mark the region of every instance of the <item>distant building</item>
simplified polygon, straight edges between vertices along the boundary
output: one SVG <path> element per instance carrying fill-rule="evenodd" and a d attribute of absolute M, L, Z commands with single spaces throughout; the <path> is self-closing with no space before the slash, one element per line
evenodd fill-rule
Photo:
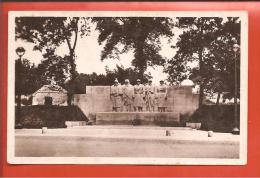
<path fill-rule="evenodd" d="M 60 86 L 55 84 L 48 84 L 50 85 L 45 85 L 43 86 L 38 90 L 34 93 L 32 95 L 32 105 L 68 105 L 67 102 L 68 97 L 67 94 L 68 92 Z"/>

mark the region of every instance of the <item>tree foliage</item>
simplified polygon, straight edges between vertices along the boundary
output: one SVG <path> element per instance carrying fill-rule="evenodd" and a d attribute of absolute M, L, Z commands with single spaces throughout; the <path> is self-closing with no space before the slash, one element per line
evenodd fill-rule
<path fill-rule="evenodd" d="M 172 59 L 168 61 L 168 65 L 165 67 L 165 71 L 170 74 L 168 80 L 172 83 L 178 83 L 189 76 L 196 84 L 200 85 L 200 104 L 202 104 L 204 93 L 211 94 L 226 90 L 232 86 L 234 79 L 234 53 L 232 50 L 233 43 L 239 43 L 240 23 L 237 18 L 229 18 L 225 22 L 223 18 L 215 17 L 202 17 L 198 18 L 192 17 L 180 17 L 176 26 L 184 31 L 180 36 L 178 42 L 176 43 L 177 53 Z M 193 66 L 196 64 L 196 67 L 191 67 L 191 62 Z"/>
<path fill-rule="evenodd" d="M 106 74 L 99 74 L 95 73 L 89 74 L 84 74 L 82 73 L 77 75 L 75 82 L 76 84 L 76 93 L 85 93 L 86 86 L 96 86 L 100 85 L 105 86 L 110 86 L 114 84 L 114 80 L 117 79 L 122 84 L 123 84 L 125 79 L 129 79 L 132 85 L 136 84 L 136 80 L 138 79 L 138 73 L 135 69 L 129 68 L 125 68 L 122 66 L 117 66 L 116 69 L 112 70 L 108 70 L 110 69 L 106 68 Z M 145 74 L 142 82 L 145 83 L 152 77 L 148 74 Z M 69 90 L 71 84 L 68 82 L 65 87 Z"/>
<path fill-rule="evenodd" d="M 172 29 L 173 24 L 171 18 L 157 17 L 104 17 L 100 18 L 93 18 L 93 21 L 97 23 L 96 29 L 99 30 L 100 34 L 98 40 L 100 44 L 105 43 L 104 51 L 102 51 L 101 60 L 108 59 L 106 58 L 118 59 L 120 54 L 128 52 L 133 49 L 134 55 L 134 59 L 132 60 L 132 64 L 136 69 L 139 73 L 139 78 L 143 78 L 143 75 L 148 66 L 158 65 L 162 65 L 165 63 L 165 59 L 158 53 L 161 49 L 161 43 L 160 38 L 163 37 L 172 38 L 173 34 Z"/>
<path fill-rule="evenodd" d="M 217 37 L 215 41 L 212 42 L 212 52 L 214 56 L 216 61 L 215 68 L 215 72 L 214 76 L 221 82 L 220 89 L 217 85 L 217 87 L 212 86 L 213 93 L 214 92 L 224 93 L 224 98 L 226 98 L 230 99 L 234 97 L 235 86 L 238 90 L 238 98 L 240 95 L 239 89 L 240 83 L 240 53 L 239 48 L 237 52 L 234 51 L 234 45 L 236 44 L 240 45 L 240 22 L 239 18 L 234 18 L 236 17 L 231 18 L 231 17 L 227 19 L 227 20 L 223 25 L 218 37 Z M 235 59 L 236 61 L 237 82 L 235 85 Z"/>
<path fill-rule="evenodd" d="M 17 80 L 24 77 L 27 79 L 17 84 L 16 93 L 25 94 L 44 84 L 48 83 L 50 79 L 54 79 L 58 84 L 65 87 L 72 93 L 85 93 L 85 85 L 112 85 L 116 77 L 122 84 L 127 77 L 134 85 L 137 78 L 140 78 L 145 83 L 150 76 L 144 74 L 148 66 L 165 65 L 165 70 L 169 75 L 168 82 L 176 84 L 189 77 L 198 85 L 200 85 L 200 105 L 205 94 L 211 95 L 224 93 L 226 98 L 231 98 L 234 96 L 235 86 L 234 74 L 235 70 L 234 63 L 236 60 L 237 66 L 238 81 L 237 87 L 239 87 L 240 71 L 240 53 L 232 51 L 234 44 L 240 45 L 240 19 L 235 17 L 225 19 L 218 17 L 177 17 L 176 27 L 183 31 L 174 47 L 178 50 L 173 58 L 168 60 L 159 54 L 163 45 L 161 39 L 166 38 L 170 40 L 173 36 L 173 19 L 162 17 L 98 17 L 92 18 L 92 22 L 96 22 L 96 28 L 100 33 L 98 37 L 99 44 L 104 44 L 104 48 L 101 55 L 101 60 L 110 59 L 119 59 L 119 54 L 130 52 L 134 52 L 134 57 L 132 61 L 133 68 L 126 68 L 119 66 L 114 70 L 106 69 L 106 74 L 78 74 L 76 70 L 76 57 L 75 50 L 79 36 L 83 37 L 89 34 L 90 30 L 88 23 L 88 18 L 70 17 L 18 17 L 15 19 L 16 25 L 16 39 L 22 39 L 35 44 L 34 50 L 42 51 L 44 59 L 37 68 L 24 59 L 22 62 L 22 67 L 19 75 L 16 74 Z M 64 57 L 58 56 L 55 52 L 60 45 L 67 44 L 68 50 Z M 21 87 L 34 80 L 38 82 L 33 82 L 28 84 L 29 88 L 25 90 Z"/>
<path fill-rule="evenodd" d="M 18 95 L 26 95 L 34 93 L 36 91 L 44 85 L 49 84 L 50 84 L 52 80 L 55 80 L 57 84 L 64 87 L 67 79 L 66 73 L 68 72 L 68 68 L 66 64 L 68 63 L 66 57 L 62 58 L 58 56 L 54 55 L 53 55 L 44 60 L 37 66 L 36 66 L 28 60 L 26 59 L 22 59 L 20 64 L 20 60 L 16 60 L 15 65 L 16 70 L 15 71 L 15 94 Z"/>
<path fill-rule="evenodd" d="M 70 74 L 69 72 L 70 64 L 70 57 L 66 55 L 63 57 L 57 55 L 52 52 L 50 52 L 43 55 L 44 58 L 38 66 L 37 68 L 38 70 L 38 75 L 41 81 L 42 85 L 46 84 L 50 84 L 52 80 L 55 81 L 58 85 L 63 86 L 68 79 Z"/>
<path fill-rule="evenodd" d="M 139 77 L 139 71 L 130 67 L 131 68 L 125 68 L 122 66 L 118 66 L 117 64 L 117 68 L 113 70 L 106 69 L 106 73 L 107 77 L 110 82 L 110 84 L 113 84 L 115 79 L 118 79 L 119 83 L 123 84 L 125 80 L 125 79 L 129 79 L 130 83 L 133 85 L 135 85 L 137 81 L 137 79 L 141 79 Z M 146 83 L 149 81 L 147 80 L 152 78 L 150 73 L 147 74 L 143 74 L 143 76 L 141 80 L 142 83 Z"/>
<path fill-rule="evenodd" d="M 20 60 L 18 59 L 16 60 L 15 61 L 15 95 L 23 95 L 32 94 L 39 86 L 38 80 L 37 69 L 34 64 L 32 64 L 29 60 L 25 59 Z"/>
<path fill-rule="evenodd" d="M 69 63 L 69 67 L 70 77 L 72 81 L 75 79 L 77 73 L 76 70 L 75 57 L 76 59 L 75 50 L 79 35 L 82 37 L 88 35 L 90 31 L 90 27 L 88 25 L 88 18 L 70 17 L 18 17 L 15 19 L 16 25 L 15 33 L 16 35 L 16 39 L 22 39 L 35 44 L 34 49 L 39 50 L 45 55 L 49 55 L 49 53 L 53 53 L 48 60 L 43 62 L 45 66 L 49 61 L 50 63 L 54 62 L 58 63 L 58 59 L 59 60 L 65 59 L 57 56 L 54 56 L 54 52 L 59 46 L 63 44 L 67 44 L 68 49 L 68 53 L 66 57 Z M 62 61 L 60 61 L 59 64 L 61 65 Z M 54 70 L 53 65 L 52 68 Z M 54 59 L 54 61 L 51 60 Z"/>

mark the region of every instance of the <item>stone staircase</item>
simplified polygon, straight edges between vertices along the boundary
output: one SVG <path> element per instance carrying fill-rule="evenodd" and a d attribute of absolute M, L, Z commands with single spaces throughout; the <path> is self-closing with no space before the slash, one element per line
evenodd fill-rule
<path fill-rule="evenodd" d="M 139 125 L 168 126 L 179 126 L 180 118 L 179 113 L 177 112 L 98 112 L 96 113 L 95 114 L 95 119 L 94 124 L 99 125 Z"/>

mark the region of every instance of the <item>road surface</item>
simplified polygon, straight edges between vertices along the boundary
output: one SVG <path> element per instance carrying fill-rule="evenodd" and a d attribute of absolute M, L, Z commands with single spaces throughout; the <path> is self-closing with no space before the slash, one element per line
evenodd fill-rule
<path fill-rule="evenodd" d="M 209 141 L 201 140 L 161 139 L 144 139 L 138 138 L 110 137 L 80 136 L 76 136 L 68 135 L 64 136 L 60 135 L 15 135 L 15 156 L 22 157 L 150 157 L 173 158 L 239 158 L 239 142 L 229 141 Z"/>

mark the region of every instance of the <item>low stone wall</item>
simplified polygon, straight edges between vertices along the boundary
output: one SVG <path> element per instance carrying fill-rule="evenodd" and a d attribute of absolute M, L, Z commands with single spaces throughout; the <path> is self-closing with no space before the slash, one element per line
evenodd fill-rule
<path fill-rule="evenodd" d="M 74 97 L 73 103 L 79 107 L 84 113 L 87 117 L 90 117 L 92 113 L 103 112 L 111 112 L 112 110 L 112 102 L 110 97 L 110 93 L 111 87 L 109 86 L 87 86 L 86 89 L 86 94 L 75 94 Z M 172 86 L 168 88 L 167 107 L 166 111 L 168 112 L 172 112 L 182 114 L 191 114 L 198 108 L 199 102 L 199 98 L 198 94 L 193 94 L 192 91 L 192 87 L 186 86 Z"/>

